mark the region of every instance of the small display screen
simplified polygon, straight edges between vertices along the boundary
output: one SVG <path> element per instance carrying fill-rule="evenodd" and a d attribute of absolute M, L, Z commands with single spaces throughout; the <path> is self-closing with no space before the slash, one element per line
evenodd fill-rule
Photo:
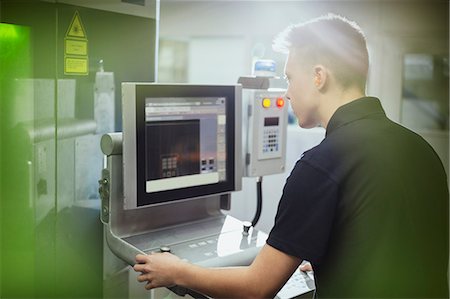
<path fill-rule="evenodd" d="M 146 144 L 146 192 L 148 193 L 216 183 L 226 180 L 226 112 L 225 97 L 191 97 L 189 98 L 147 98 L 145 106 L 146 122 L 145 128 Z"/>
<path fill-rule="evenodd" d="M 277 117 L 270 117 L 268 118 L 264 118 L 264 126 L 278 126 L 279 124 L 279 118 Z"/>
<path fill-rule="evenodd" d="M 229 192 L 235 189 L 235 105 L 235 86 L 185 85 L 147 85 L 137 86 L 136 95 L 136 175 L 137 197 L 136 202 L 138 207 Z"/>

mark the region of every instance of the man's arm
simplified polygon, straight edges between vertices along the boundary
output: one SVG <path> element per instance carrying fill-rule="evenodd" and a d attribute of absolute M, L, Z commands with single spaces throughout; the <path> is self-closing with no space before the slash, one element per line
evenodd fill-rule
<path fill-rule="evenodd" d="M 138 276 L 138 281 L 142 282 L 147 281 L 146 289 L 176 285 L 188 288 L 215 298 L 273 298 L 280 289 L 300 264 L 301 259 L 286 254 L 266 244 L 262 249 L 251 265 L 246 267 L 220 268 L 205 268 L 182 261 L 173 255 L 167 253 L 147 255 L 138 255 L 136 259 L 138 263 L 134 266 L 134 270 L 143 273 Z"/>

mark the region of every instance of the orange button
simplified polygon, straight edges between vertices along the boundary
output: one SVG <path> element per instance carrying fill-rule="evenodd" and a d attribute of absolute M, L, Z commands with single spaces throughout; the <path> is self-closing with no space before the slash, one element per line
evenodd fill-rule
<path fill-rule="evenodd" d="M 281 98 L 278 98 L 276 103 L 279 108 L 280 106 L 280 108 L 284 106 L 285 102 L 283 98 L 279 97 Z"/>
<path fill-rule="evenodd" d="M 271 100 L 268 98 L 264 98 L 262 102 L 262 106 L 265 108 L 269 108 L 271 105 Z"/>

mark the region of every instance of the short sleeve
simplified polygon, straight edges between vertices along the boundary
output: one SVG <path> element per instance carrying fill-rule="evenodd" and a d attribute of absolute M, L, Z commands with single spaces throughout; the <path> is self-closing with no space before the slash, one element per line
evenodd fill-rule
<path fill-rule="evenodd" d="M 316 263 L 320 263 L 320 259 L 324 256 L 332 228 L 338 197 L 338 190 L 337 183 L 332 179 L 328 175 L 325 171 L 317 167 L 313 166 L 310 162 L 300 159 L 289 176 L 284 187 L 282 196 L 279 203 L 274 226 L 271 231 L 267 240 L 267 244 L 287 254 Z"/>

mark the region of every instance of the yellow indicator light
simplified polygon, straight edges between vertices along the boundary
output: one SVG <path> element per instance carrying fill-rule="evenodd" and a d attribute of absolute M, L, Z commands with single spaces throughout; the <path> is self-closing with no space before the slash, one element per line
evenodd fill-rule
<path fill-rule="evenodd" d="M 265 108 L 269 108 L 271 105 L 271 100 L 268 98 L 264 98 L 262 102 L 262 106 Z"/>

